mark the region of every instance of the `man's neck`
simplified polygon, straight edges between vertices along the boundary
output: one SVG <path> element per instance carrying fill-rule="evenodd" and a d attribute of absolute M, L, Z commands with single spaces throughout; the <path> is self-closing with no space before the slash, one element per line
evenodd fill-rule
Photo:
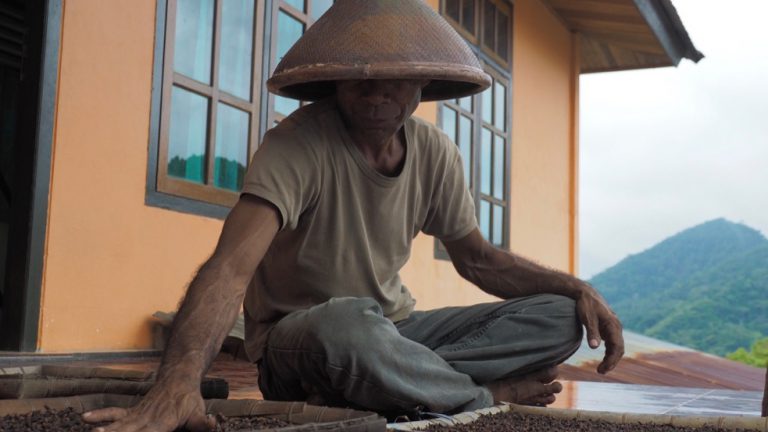
<path fill-rule="evenodd" d="M 349 134 L 354 144 L 365 158 L 371 168 L 386 176 L 397 176 L 401 171 L 405 161 L 406 155 L 406 149 L 405 136 L 402 126 L 396 131 L 387 130 L 368 130 L 350 129 Z"/>

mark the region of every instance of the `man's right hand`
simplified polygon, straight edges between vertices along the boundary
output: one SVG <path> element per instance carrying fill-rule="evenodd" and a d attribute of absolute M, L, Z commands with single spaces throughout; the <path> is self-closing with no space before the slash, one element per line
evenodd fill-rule
<path fill-rule="evenodd" d="M 83 415 L 83 420 L 88 423 L 111 422 L 109 426 L 96 428 L 100 432 L 169 432 L 182 426 L 193 432 L 206 432 L 215 428 L 215 418 L 205 416 L 204 403 L 200 393 L 200 380 L 215 356 L 237 317 L 249 282 L 280 227 L 281 222 L 279 210 L 267 201 L 245 193 L 230 212 L 224 224 L 215 252 L 201 268 L 191 284 L 175 318 L 163 359 L 157 373 L 158 381 L 137 406 L 129 409 L 109 408 L 93 411 Z"/>
<path fill-rule="evenodd" d="M 205 406 L 199 391 L 199 385 L 194 388 L 183 388 L 179 385 L 157 383 L 147 394 L 137 406 L 130 408 L 106 408 L 84 413 L 83 420 L 87 423 L 93 424 L 104 422 L 112 422 L 111 424 L 94 429 L 95 432 L 170 432 L 182 426 L 192 432 L 206 432 L 215 430 L 216 422 L 215 417 L 206 415 Z"/>

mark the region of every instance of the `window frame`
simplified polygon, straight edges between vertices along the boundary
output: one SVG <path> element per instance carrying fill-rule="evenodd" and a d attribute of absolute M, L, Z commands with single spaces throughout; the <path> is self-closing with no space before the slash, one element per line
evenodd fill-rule
<path fill-rule="evenodd" d="M 508 26 L 507 27 L 508 35 L 507 56 L 508 60 L 506 60 L 497 53 L 492 47 L 488 47 L 482 40 L 481 30 L 478 28 L 478 45 L 482 51 L 497 63 L 508 68 L 511 68 L 512 55 L 513 27 L 514 18 L 513 17 L 513 10 L 514 6 L 509 1 L 501 0 L 479 0 L 481 4 L 490 3 L 494 5 L 497 9 L 497 13 L 501 10 L 507 17 Z M 482 18 L 481 23 L 479 26 L 482 26 Z M 482 9 L 479 13 L 483 13 Z M 497 37 L 498 33 L 494 35 Z"/>
<path fill-rule="evenodd" d="M 231 208 L 239 199 L 239 192 L 231 191 L 213 186 L 214 174 L 216 128 L 218 105 L 223 103 L 248 113 L 250 121 L 248 135 L 247 162 L 250 160 L 257 147 L 261 121 L 261 84 L 263 54 L 263 43 L 264 2 L 256 2 L 254 10 L 252 53 L 252 82 L 249 103 L 218 88 L 221 41 L 223 0 L 214 0 L 214 16 L 211 70 L 211 79 L 210 84 L 203 83 L 174 71 L 175 36 L 177 0 L 167 0 L 167 12 L 164 18 L 165 22 L 164 43 L 162 58 L 161 102 L 156 174 L 156 192 Z M 168 174 L 168 155 L 171 108 L 171 94 L 174 86 L 204 97 L 208 100 L 206 141 L 205 184 L 200 184 L 174 178 Z"/>
<path fill-rule="evenodd" d="M 509 251 L 509 229 L 511 202 L 511 153 L 512 149 L 511 142 L 512 137 L 511 106 L 511 90 L 512 82 L 511 77 L 506 77 L 492 67 L 486 66 L 486 72 L 492 76 L 493 80 L 492 89 L 496 82 L 500 80 L 506 88 L 505 95 L 507 115 L 505 119 L 506 130 L 497 129 L 493 123 L 489 124 L 492 134 L 501 136 L 505 139 L 504 150 L 504 170 L 502 182 L 504 189 L 502 200 L 493 195 L 493 190 L 489 196 L 479 191 L 480 185 L 480 149 L 482 137 L 482 131 L 487 125 L 482 119 L 482 113 L 478 113 L 479 126 L 476 127 L 478 136 L 477 146 L 473 146 L 473 159 L 474 175 L 472 191 L 478 215 L 480 210 L 480 203 L 483 199 L 494 205 L 498 205 L 504 208 L 504 214 L 502 222 L 502 244 L 497 246 Z M 495 167 L 493 154 L 492 156 L 491 171 L 491 187 L 493 188 L 494 171 Z M 493 227 L 493 214 L 491 213 L 490 223 Z M 492 153 L 496 150 L 492 143 Z M 492 118 L 496 115 L 492 110 Z"/>
<path fill-rule="evenodd" d="M 272 30 L 278 28 L 278 21 L 280 10 L 284 11 L 293 18 L 301 22 L 304 26 L 304 33 L 316 21 L 312 16 L 313 2 L 304 0 L 306 12 L 298 10 L 284 0 L 272 0 L 272 6 L 270 23 Z M 266 91 L 266 87 L 264 87 L 267 103 L 266 105 L 267 109 L 265 123 L 265 129 L 269 129 L 275 124 L 283 120 L 287 116 L 275 110 L 275 105 L 276 95 L 270 92 Z M 278 39 L 277 34 L 270 35 L 269 48 L 269 59 L 267 66 L 269 71 L 268 76 L 271 76 L 278 63 L 276 60 L 277 47 Z M 307 102 L 299 101 L 300 106 L 304 106 Z M 267 56 L 262 55 L 263 58 Z"/>
<path fill-rule="evenodd" d="M 447 10 L 446 0 L 440 0 L 440 9 L 439 11 L 442 17 L 453 26 L 455 30 L 471 44 L 476 45 L 479 43 L 478 30 L 480 26 L 480 17 L 477 12 L 478 8 L 475 6 L 474 23 L 475 32 L 471 32 L 462 25 L 462 23 L 458 22 L 448 15 Z M 459 0 L 459 8 L 460 18 L 463 14 L 464 9 L 462 6 L 463 2 L 469 0 Z M 478 4 L 484 0 L 473 0 Z"/>
<path fill-rule="evenodd" d="M 508 46 L 509 60 L 505 61 L 482 44 L 481 39 L 482 26 L 478 23 L 475 28 L 478 36 L 474 38 L 475 44 L 468 40 L 470 47 L 480 59 L 484 69 L 493 79 L 490 89 L 492 93 L 494 84 L 498 81 L 507 87 L 505 93 L 507 114 L 505 119 L 506 130 L 502 131 L 495 127 L 492 122 L 488 124 L 483 121 L 482 102 L 483 93 L 472 95 L 472 134 L 470 170 L 470 178 L 465 179 L 472 194 L 476 215 L 480 225 L 480 204 L 483 199 L 491 204 L 490 224 L 493 228 L 493 205 L 499 205 L 504 208 L 502 224 L 502 241 L 499 247 L 506 250 L 510 250 L 512 139 L 512 90 L 513 80 L 511 69 L 513 58 L 513 43 L 514 5 L 510 2 L 498 0 L 479 0 L 476 4 L 476 18 L 485 1 L 497 4 L 501 3 L 505 6 L 509 22 L 508 27 L 509 39 Z M 493 196 L 493 189 L 490 196 L 480 192 L 481 163 L 480 159 L 482 132 L 486 125 L 490 126 L 492 133 L 502 136 L 505 140 L 504 148 L 505 152 L 503 166 L 505 171 L 503 181 L 504 187 L 503 200 Z M 457 130 L 458 132 L 461 115 L 468 115 L 467 111 L 461 108 L 455 100 L 437 102 L 437 126 L 442 128 L 444 106 L 457 112 Z M 440 0 L 440 14 L 466 38 L 467 31 L 458 23 L 445 14 L 446 0 Z M 434 258 L 446 260 L 450 259 L 444 246 L 439 239 L 435 239 Z M 493 183 L 493 156 L 490 169 L 491 183 Z M 491 120 L 493 120 L 493 111 L 496 107 L 492 105 Z"/>
<path fill-rule="evenodd" d="M 446 0 L 440 0 L 439 11 L 442 17 L 453 26 L 453 27 L 460 35 L 464 37 L 471 46 L 484 54 L 496 63 L 506 69 L 511 68 L 512 60 L 512 50 L 514 15 L 514 3 L 509 0 L 475 0 L 474 25 L 474 32 L 471 32 L 462 25 L 447 14 L 447 7 Z M 492 4 L 508 18 L 508 38 L 509 42 L 507 46 L 507 60 L 498 54 L 492 47 L 488 47 L 483 41 L 484 18 L 482 14 L 484 13 L 484 5 L 488 3 Z M 459 8 L 460 14 L 464 14 L 461 5 L 465 0 L 456 0 L 460 2 Z"/>
<path fill-rule="evenodd" d="M 215 0 L 214 21 L 214 36 L 212 51 L 211 85 L 204 84 L 183 76 L 177 81 L 180 75 L 173 71 L 173 64 L 177 0 L 158 0 L 156 4 L 155 39 L 152 84 L 147 172 L 145 186 L 145 205 L 221 219 L 225 218 L 239 197 L 239 192 L 213 187 L 212 182 L 215 148 L 212 144 L 216 134 L 213 93 L 212 87 L 218 86 L 218 69 L 220 45 L 222 0 Z M 207 98 L 209 103 L 207 118 L 209 124 L 206 133 L 206 162 L 205 173 L 208 183 L 203 185 L 168 176 L 167 170 L 170 123 L 170 101 L 174 84 Z M 247 157 L 249 165 L 262 137 L 275 121 L 284 117 L 274 111 L 274 95 L 268 92 L 265 77 L 269 76 L 276 65 L 273 61 L 277 36 L 272 30 L 277 27 L 277 19 L 282 1 L 255 0 L 252 54 L 252 75 L 251 100 L 246 111 L 250 117 Z M 310 25 L 316 21 L 312 17 L 313 0 L 305 0 L 306 13 L 302 14 L 286 3 L 282 9 L 305 16 Z M 239 109 L 245 108 L 225 92 L 219 91 L 215 104 L 226 103 Z M 212 89 L 207 93 L 204 88 Z"/>

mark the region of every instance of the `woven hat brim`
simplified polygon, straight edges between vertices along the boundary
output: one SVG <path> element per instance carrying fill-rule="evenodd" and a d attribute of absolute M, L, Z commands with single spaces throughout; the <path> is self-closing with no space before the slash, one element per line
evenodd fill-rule
<path fill-rule="evenodd" d="M 304 65 L 276 73 L 267 82 L 268 89 L 275 94 L 295 99 L 313 101 L 327 97 L 335 93 L 335 82 L 345 80 L 376 79 L 425 79 L 431 81 L 422 91 L 422 101 L 432 101 L 459 98 L 480 92 L 491 86 L 491 77 L 479 68 L 466 65 L 410 62 L 406 64 L 398 63 L 385 63 L 353 65 L 323 64 Z"/>

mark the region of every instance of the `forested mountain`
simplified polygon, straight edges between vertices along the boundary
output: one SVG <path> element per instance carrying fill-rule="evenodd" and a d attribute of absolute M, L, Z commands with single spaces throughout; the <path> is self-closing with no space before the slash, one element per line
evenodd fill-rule
<path fill-rule="evenodd" d="M 622 320 L 626 328 L 654 337 L 720 355 L 724 355 L 740 347 L 749 348 L 757 339 L 768 334 L 768 240 L 759 232 L 744 225 L 717 219 L 680 232 L 643 252 L 627 258 L 589 280 L 606 298 Z"/>

